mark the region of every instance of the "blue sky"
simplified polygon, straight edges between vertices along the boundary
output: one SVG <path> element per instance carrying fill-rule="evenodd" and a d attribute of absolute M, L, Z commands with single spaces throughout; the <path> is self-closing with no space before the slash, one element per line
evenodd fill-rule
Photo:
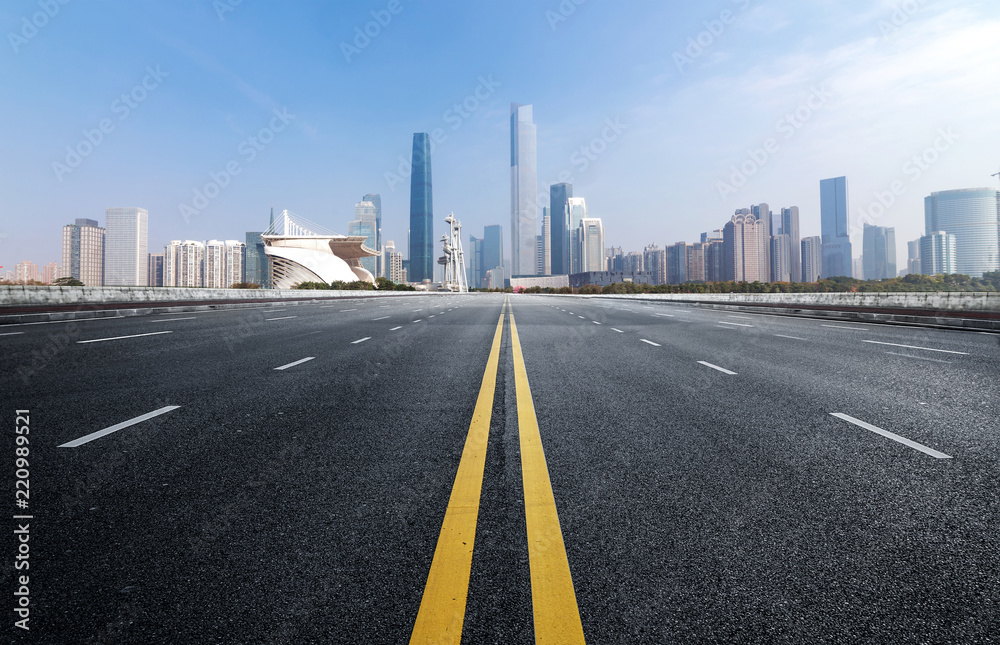
<path fill-rule="evenodd" d="M 900 258 L 905 261 L 905 242 L 923 234 L 923 198 L 934 190 L 1000 185 L 990 174 L 1000 170 L 996 108 L 1000 103 L 1000 7 L 994 2 L 937 0 L 813 2 L 733 0 L 710 2 L 577 0 L 285 2 L 205 0 L 166 2 L 79 0 L 8 0 L 0 5 L 0 70 L 3 146 L 0 180 L 6 215 L 0 222 L 0 264 L 60 262 L 61 227 L 79 216 L 103 221 L 106 206 L 140 206 L 150 210 L 149 247 L 154 252 L 171 239 L 242 239 L 245 231 L 265 228 L 271 203 L 345 234 L 360 196 L 373 191 L 382 194 L 384 237 L 405 246 L 409 192 L 405 171 L 413 132 L 442 130 L 432 157 L 436 232 L 450 210 L 463 222 L 465 234 L 480 234 L 487 223 L 510 227 L 509 103 L 531 103 L 538 128 L 539 190 L 570 174 L 576 196 L 586 197 L 590 214 L 604 219 L 607 244 L 640 251 L 645 244 L 696 241 L 701 231 L 720 228 L 736 209 L 756 203 L 800 207 L 802 235 L 819 234 L 819 179 L 847 175 L 853 220 L 895 227 Z M 195 199 L 211 181 L 223 186 L 210 200 Z M 373 38 L 354 40 L 367 29 Z"/>

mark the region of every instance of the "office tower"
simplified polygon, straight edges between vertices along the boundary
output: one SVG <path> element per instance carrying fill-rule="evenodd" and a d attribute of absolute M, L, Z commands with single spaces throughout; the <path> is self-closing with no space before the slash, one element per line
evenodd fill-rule
<path fill-rule="evenodd" d="M 148 263 L 148 274 L 147 285 L 151 287 L 163 287 L 164 253 L 150 253 Z"/>
<path fill-rule="evenodd" d="M 759 281 L 766 282 L 769 278 L 770 269 L 765 250 L 770 246 L 766 233 L 767 223 L 751 214 L 738 212 L 724 228 L 723 253 L 723 272 L 726 280 L 752 282 Z"/>
<path fill-rule="evenodd" d="M 468 259 L 467 272 L 468 270 L 468 283 L 470 288 L 481 288 L 483 277 L 483 239 L 470 235 L 468 250 L 466 256 Z"/>
<path fill-rule="evenodd" d="M 920 238 L 916 240 L 907 242 L 908 252 L 907 273 L 912 274 L 920 274 L 922 271 L 920 260 Z"/>
<path fill-rule="evenodd" d="M 770 245 L 770 239 L 776 231 L 774 229 L 774 217 L 767 203 L 760 204 L 751 206 L 750 210 L 752 215 L 763 225 L 763 234 L 765 238 L 764 249 L 764 266 L 767 267 L 766 272 L 759 280 L 763 282 L 769 282 L 771 278 Z"/>
<path fill-rule="evenodd" d="M 701 243 L 703 247 L 705 280 L 707 282 L 720 282 L 725 280 L 724 263 L 724 243 L 723 239 L 713 239 Z"/>
<path fill-rule="evenodd" d="M 49 284 L 53 284 L 57 278 L 62 277 L 62 271 L 60 266 L 54 262 L 46 265 L 42 268 L 42 282 Z"/>
<path fill-rule="evenodd" d="M 703 243 L 707 243 L 715 241 L 722 242 L 724 235 L 722 229 L 718 229 L 710 232 L 705 232 L 701 233 L 700 242 Z"/>
<path fill-rule="evenodd" d="M 788 208 L 782 208 L 780 212 L 781 224 L 777 234 L 788 235 L 789 265 L 790 282 L 798 282 L 801 278 L 801 252 L 799 218 L 799 209 L 796 205 Z"/>
<path fill-rule="evenodd" d="M 548 211 L 548 207 L 543 207 L 541 234 L 537 239 L 538 275 L 552 275 L 551 266 L 551 218 Z"/>
<path fill-rule="evenodd" d="M 622 271 L 628 273 L 640 273 L 644 271 L 644 259 L 643 254 L 636 252 L 630 252 L 622 257 Z M 606 271 L 607 263 L 605 258 L 604 268 L 600 269 Z M 605 254 L 602 256 L 606 258 L 607 249 L 605 249 Z"/>
<path fill-rule="evenodd" d="M 537 211 L 536 128 L 532 121 L 532 106 L 512 103 L 510 107 L 511 161 L 511 201 L 512 269 L 513 275 L 535 275 Z"/>
<path fill-rule="evenodd" d="M 242 282 L 243 270 L 243 260 L 245 245 L 239 241 L 233 240 L 220 241 L 211 239 L 205 246 L 204 286 L 210 288 L 231 288 L 234 283 Z"/>
<path fill-rule="evenodd" d="M 172 240 L 164 248 L 164 286 L 189 287 L 204 287 L 205 244 L 199 241 L 185 240 L 187 241 Z"/>
<path fill-rule="evenodd" d="M 588 217 L 585 199 L 581 197 L 577 198 L 567 198 L 567 218 L 570 224 L 571 229 L 570 242 L 570 273 L 578 273 L 584 271 L 580 253 L 580 246 L 582 242 L 580 238 L 580 225 L 582 221 Z"/>
<path fill-rule="evenodd" d="M 430 139 L 428 133 L 414 133 L 413 138 L 411 175 L 409 252 L 408 281 L 418 283 L 424 280 L 433 280 L 434 272 L 434 252 L 431 163 Z"/>
<path fill-rule="evenodd" d="M 362 201 L 355 204 L 355 219 L 348 225 L 348 235 L 366 237 L 364 245 L 377 252 L 378 236 L 377 211 L 373 202 Z M 376 256 L 361 257 L 361 265 L 374 276 L 378 274 L 378 260 Z"/>
<path fill-rule="evenodd" d="M 578 240 L 580 240 L 579 252 L 581 261 L 581 272 L 601 272 L 605 270 L 604 245 L 604 232 L 601 218 L 584 218 L 580 223 Z"/>
<path fill-rule="evenodd" d="M 649 283 L 655 285 L 664 284 L 666 280 L 666 255 L 664 250 L 659 248 L 657 244 L 653 243 L 645 247 L 643 253 L 643 263 L 645 271 L 649 274 Z M 613 259 L 614 254 L 613 249 L 607 255 L 609 262 Z"/>
<path fill-rule="evenodd" d="M 30 261 L 23 261 L 15 265 L 15 282 L 23 284 L 39 281 L 40 277 L 38 267 L 36 264 Z"/>
<path fill-rule="evenodd" d="M 262 288 L 270 288 L 269 277 L 269 260 L 264 250 L 265 245 L 262 236 L 262 232 L 252 231 L 245 234 L 245 248 L 243 282 L 259 285 Z"/>
<path fill-rule="evenodd" d="M 862 256 L 863 264 L 862 272 L 864 280 L 881 280 L 896 277 L 896 254 L 894 228 L 875 226 L 865 223 L 863 230 L 863 252 Z"/>
<path fill-rule="evenodd" d="M 820 180 L 822 248 L 822 278 L 842 276 L 850 277 L 853 273 L 852 256 L 852 246 L 850 241 L 848 221 L 849 199 L 847 179 L 843 177 Z"/>
<path fill-rule="evenodd" d="M 499 225 L 490 225 L 484 227 L 483 248 L 483 258 L 482 263 L 483 276 L 485 279 L 487 273 L 496 269 L 498 273 L 494 274 L 494 278 L 499 277 L 499 283 L 494 281 L 495 288 L 502 288 L 506 275 L 503 258 L 502 235 L 502 227 Z"/>
<path fill-rule="evenodd" d="M 62 265 L 65 275 L 81 281 L 86 286 L 103 286 L 105 243 L 106 233 L 104 228 L 99 227 L 97 221 L 78 217 L 74 224 L 63 226 Z"/>
<path fill-rule="evenodd" d="M 362 201 L 369 202 L 373 204 L 375 210 L 376 226 L 376 232 L 375 247 L 371 247 L 380 254 L 376 257 L 376 268 L 377 270 L 376 277 L 385 277 L 386 270 L 383 261 L 383 249 L 381 207 L 381 199 L 380 194 L 369 193 L 363 196 Z"/>
<path fill-rule="evenodd" d="M 621 246 L 617 247 L 610 247 L 605 250 L 606 258 L 606 266 L 609 271 L 621 272 L 625 271 L 625 255 Z M 575 241 L 578 234 L 574 231 L 571 235 L 571 240 Z M 572 255 L 572 246 L 570 255 Z"/>
<path fill-rule="evenodd" d="M 785 234 L 778 234 L 770 237 L 770 280 L 773 282 L 791 282 L 790 240 L 790 236 Z"/>
<path fill-rule="evenodd" d="M 106 208 L 105 266 L 104 285 L 109 286 L 146 286 L 148 274 L 148 213 L 146 209 L 131 207 L 127 208 Z"/>
<path fill-rule="evenodd" d="M 819 236 L 802 237 L 801 244 L 802 273 L 800 280 L 806 283 L 813 283 L 819 281 L 822 275 L 822 238 Z"/>
<path fill-rule="evenodd" d="M 666 262 L 666 284 L 681 284 L 687 281 L 687 244 L 684 242 L 680 242 L 673 245 L 667 246 L 665 250 Z"/>
<path fill-rule="evenodd" d="M 981 277 L 984 272 L 1000 271 L 1000 192 L 986 187 L 935 192 L 925 198 L 925 228 L 927 235 L 941 231 L 954 235 L 956 246 L 956 272 L 974 277 Z"/>
<path fill-rule="evenodd" d="M 942 231 L 934 231 L 920 238 L 920 253 L 921 269 L 920 273 L 931 276 L 942 274 L 956 274 L 958 265 L 957 252 L 958 248 L 956 235 Z"/>
<path fill-rule="evenodd" d="M 571 224 L 567 207 L 568 200 L 572 197 L 573 189 L 572 184 L 566 183 L 558 183 L 550 186 L 550 198 L 549 213 L 551 220 L 551 274 L 556 275 L 570 274 L 570 259 L 571 234 L 574 229 Z"/>

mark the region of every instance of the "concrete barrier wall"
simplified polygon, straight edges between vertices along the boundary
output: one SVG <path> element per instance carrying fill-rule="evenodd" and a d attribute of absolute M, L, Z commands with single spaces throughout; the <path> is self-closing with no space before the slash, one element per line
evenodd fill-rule
<path fill-rule="evenodd" d="M 326 298 L 359 297 L 390 297 L 420 295 L 429 292 L 333 290 L 298 290 L 220 289 L 157 287 L 71 287 L 20 285 L 0 285 L 0 306 L 34 306 L 43 305 L 62 306 L 71 305 L 163 303 L 172 302 L 254 300 L 306 300 Z"/>
<path fill-rule="evenodd" d="M 870 293 L 793 293 L 759 294 L 625 294 L 593 297 L 642 300 L 694 302 L 724 305 L 779 305 L 785 307 L 838 307 L 884 309 L 907 309 L 932 311 L 1000 313 L 1000 292 L 912 292 Z"/>

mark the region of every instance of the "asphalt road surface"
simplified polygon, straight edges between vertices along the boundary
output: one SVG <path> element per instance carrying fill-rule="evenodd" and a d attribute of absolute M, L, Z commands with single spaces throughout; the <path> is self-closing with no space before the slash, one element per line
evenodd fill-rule
<path fill-rule="evenodd" d="M 3 573 L 10 643 L 404 643 L 409 642 L 556 643 L 1000 643 L 1000 335 L 722 312 L 675 304 L 535 295 L 435 295 L 387 300 L 372 299 L 0 327 L 9 519 Z"/>

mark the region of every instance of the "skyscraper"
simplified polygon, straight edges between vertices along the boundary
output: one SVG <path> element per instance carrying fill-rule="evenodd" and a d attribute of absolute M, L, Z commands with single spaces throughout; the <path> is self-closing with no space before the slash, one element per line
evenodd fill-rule
<path fill-rule="evenodd" d="M 244 244 L 235 240 L 209 240 L 205 247 L 204 287 L 213 288 L 229 288 L 242 280 L 243 268 Z"/>
<path fill-rule="evenodd" d="M 494 281 L 494 288 L 503 286 L 504 273 L 502 227 L 499 225 L 490 225 L 484 227 L 483 247 L 482 256 L 482 263 L 483 279 L 491 271 L 498 270 L 498 273 L 493 273 Z M 501 282 L 497 285 L 495 278 L 499 276 Z"/>
<path fill-rule="evenodd" d="M 941 231 L 933 231 L 920 238 L 920 251 L 921 273 L 925 275 L 952 274 L 957 273 L 957 240 L 954 234 Z"/>
<path fill-rule="evenodd" d="M 483 277 L 483 239 L 470 235 L 467 254 L 468 260 L 467 270 L 468 274 L 468 282 L 470 289 L 474 288 L 476 289 L 481 288 Z"/>
<path fill-rule="evenodd" d="M 151 287 L 163 287 L 163 271 L 164 255 L 161 253 L 149 253 L 148 276 L 147 285 Z"/>
<path fill-rule="evenodd" d="M 512 271 L 514 275 L 536 275 L 537 196 L 536 139 L 536 127 L 532 120 L 532 106 L 511 103 L 510 110 L 511 154 L 511 197 Z"/>
<path fill-rule="evenodd" d="M 687 274 L 687 249 L 688 245 L 684 242 L 679 242 L 673 245 L 667 246 L 665 250 L 666 278 L 665 282 L 668 284 L 681 284 L 688 281 Z"/>
<path fill-rule="evenodd" d="M 433 222 L 430 139 L 428 133 L 414 133 L 413 138 L 411 174 L 409 256 L 408 261 L 408 282 L 420 282 L 434 279 Z"/>
<path fill-rule="evenodd" d="M 789 236 L 785 234 L 777 234 L 770 237 L 770 280 L 773 282 L 791 282 L 790 241 Z"/>
<path fill-rule="evenodd" d="M 548 207 L 543 207 L 543 212 L 541 232 L 537 239 L 538 275 L 552 275 L 551 266 L 551 218 L 548 212 Z"/>
<path fill-rule="evenodd" d="M 912 274 L 918 274 L 922 273 L 920 258 L 920 239 L 918 238 L 917 240 L 909 241 L 907 243 L 908 252 L 907 273 Z"/>
<path fill-rule="evenodd" d="M 566 202 L 567 218 L 569 222 L 571 231 L 569 248 L 570 272 L 575 273 L 583 272 L 583 262 L 581 258 L 580 246 L 582 243 L 580 236 L 580 227 L 582 220 L 588 218 L 585 199 L 581 197 L 577 198 L 569 197 Z"/>
<path fill-rule="evenodd" d="M 1000 192 L 986 187 L 935 192 L 925 198 L 925 230 L 928 235 L 941 231 L 954 235 L 956 246 L 956 272 L 974 277 L 981 277 L 983 273 L 1000 270 Z"/>
<path fill-rule="evenodd" d="M 896 277 L 896 253 L 894 228 L 875 226 L 865 223 L 863 231 L 863 275 L 865 280 L 878 280 Z"/>
<path fill-rule="evenodd" d="M 802 238 L 801 243 L 801 256 L 802 268 L 801 281 L 807 283 L 817 282 L 821 278 L 822 264 L 822 244 L 820 235 Z"/>
<path fill-rule="evenodd" d="M 827 278 L 839 276 L 852 277 L 852 246 L 850 241 L 848 224 L 849 200 L 847 180 L 844 176 L 820 181 L 822 248 L 822 277 Z"/>
<path fill-rule="evenodd" d="M 146 209 L 132 207 L 128 208 L 106 208 L 105 274 L 104 284 L 108 286 L 145 286 L 148 278 L 148 213 Z"/>
<path fill-rule="evenodd" d="M 97 221 L 78 217 L 74 224 L 63 226 L 62 265 L 64 274 L 79 280 L 86 286 L 102 286 L 104 275 L 105 243 L 106 234 L 104 228 L 99 227 Z"/>
<path fill-rule="evenodd" d="M 383 264 L 383 250 L 381 212 L 381 201 L 380 194 L 376 194 L 368 193 L 361 200 L 372 203 L 375 209 L 376 231 L 375 247 L 371 247 L 379 253 L 376 259 L 376 265 L 377 273 L 375 273 L 375 277 L 385 277 L 386 268 Z"/>
<path fill-rule="evenodd" d="M 787 235 L 788 239 L 789 261 L 789 269 L 790 279 L 793 283 L 801 280 L 801 252 L 799 218 L 799 209 L 796 205 L 791 207 L 781 209 L 781 225 L 777 233 Z"/>
<path fill-rule="evenodd" d="M 269 288 L 269 269 L 268 258 L 264 250 L 264 243 L 260 232 L 253 231 L 246 233 L 245 242 L 245 253 L 243 282 L 258 284 L 263 288 Z"/>
<path fill-rule="evenodd" d="M 572 197 L 573 187 L 568 183 L 558 183 L 550 186 L 550 202 L 549 209 L 551 232 L 551 274 L 556 275 L 570 274 L 570 257 L 571 232 L 574 230 L 569 219 L 569 213 L 567 209 L 568 199 Z"/>
<path fill-rule="evenodd" d="M 178 240 L 172 240 L 164 248 L 164 286 L 189 287 L 204 287 L 205 250 L 205 243 L 198 241 L 186 240 L 182 242 Z"/>
<path fill-rule="evenodd" d="M 355 220 L 350 223 L 348 229 L 348 235 L 355 236 L 362 236 L 366 237 L 364 245 L 377 252 L 378 236 L 377 212 L 374 202 L 362 201 L 355 205 Z M 361 257 L 361 265 L 376 277 L 379 264 L 377 256 Z"/>
<path fill-rule="evenodd" d="M 758 219 L 755 215 L 738 211 L 723 230 L 723 270 L 725 280 L 753 282 L 757 281 L 766 282 L 769 278 L 770 269 L 765 250 L 770 246 L 766 233 L 767 222 Z"/>
<path fill-rule="evenodd" d="M 606 269 L 604 255 L 604 229 L 600 218 L 584 218 L 580 223 L 579 235 L 580 243 L 581 272 L 601 272 Z"/>

